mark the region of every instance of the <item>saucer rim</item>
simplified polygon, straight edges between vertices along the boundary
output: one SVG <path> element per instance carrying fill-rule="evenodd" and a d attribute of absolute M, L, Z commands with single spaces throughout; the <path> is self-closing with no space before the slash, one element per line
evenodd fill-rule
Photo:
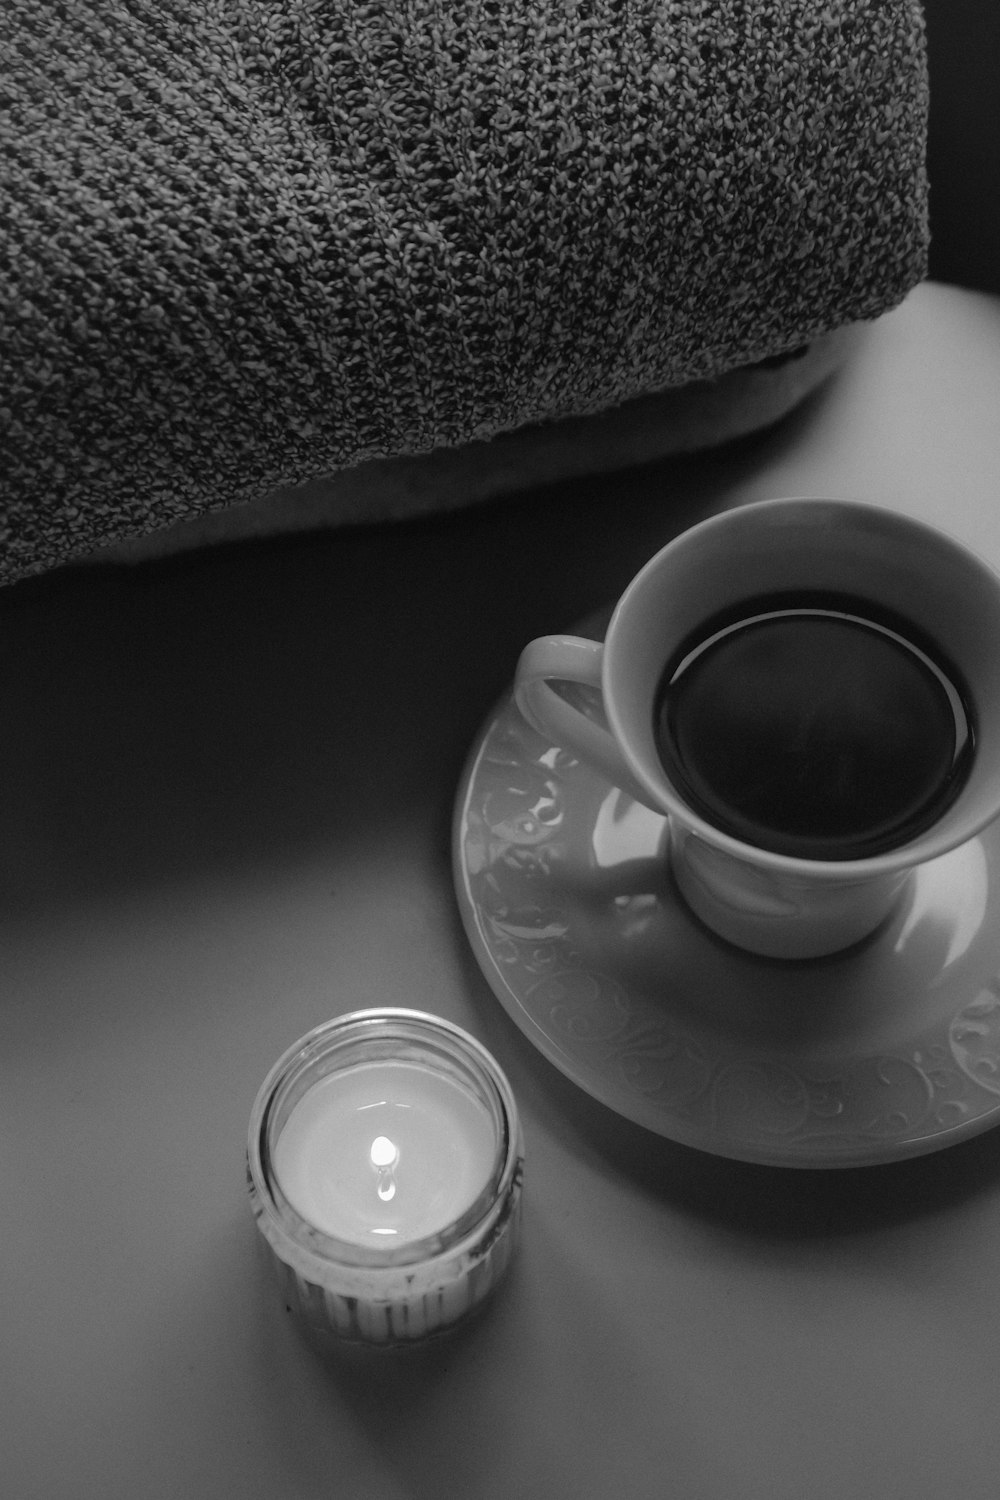
<path fill-rule="evenodd" d="M 517 712 L 510 686 L 495 701 L 476 734 L 464 761 L 453 808 L 451 853 L 454 885 L 463 928 L 479 967 L 495 998 L 526 1039 L 565 1077 L 603 1107 L 660 1137 L 713 1156 L 750 1164 L 804 1170 L 852 1169 L 886 1164 L 927 1155 L 974 1138 L 994 1128 L 1000 1118 L 1000 1094 L 970 1118 L 929 1129 L 916 1127 L 914 1134 L 864 1142 L 853 1147 L 846 1137 L 842 1148 L 822 1151 L 814 1136 L 807 1151 L 788 1152 L 758 1141 L 741 1143 L 730 1133 L 703 1128 L 685 1129 L 683 1120 L 646 1102 L 641 1095 L 622 1093 L 585 1063 L 567 1053 L 528 1012 L 518 994 L 501 973 L 480 925 L 477 903 L 471 892 L 465 854 L 465 830 L 478 767 L 492 734 L 509 713 Z M 587 769 L 586 773 L 612 789 L 602 774 Z M 971 1002 L 971 995 L 956 1003 L 954 1015 Z M 917 1045 L 925 1033 L 915 1031 L 910 1040 Z M 593 616 L 586 623 L 593 629 Z"/>

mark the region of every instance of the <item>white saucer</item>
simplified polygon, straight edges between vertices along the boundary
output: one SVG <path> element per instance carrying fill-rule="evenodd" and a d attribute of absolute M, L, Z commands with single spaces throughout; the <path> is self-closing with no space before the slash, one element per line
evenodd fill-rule
<path fill-rule="evenodd" d="M 532 1042 L 570 1079 L 613 1110 L 665 1137 L 729 1158 L 808 1168 L 871 1164 L 924 1154 L 980 1133 L 1000 1120 L 1000 826 L 918 870 L 897 911 L 876 935 L 844 954 L 805 963 L 755 958 L 717 939 L 694 918 L 673 886 L 665 858 L 667 823 L 530 729 L 507 694 L 490 717 L 470 755 L 457 798 L 453 852 L 458 903 L 474 952 L 499 1001 Z"/>

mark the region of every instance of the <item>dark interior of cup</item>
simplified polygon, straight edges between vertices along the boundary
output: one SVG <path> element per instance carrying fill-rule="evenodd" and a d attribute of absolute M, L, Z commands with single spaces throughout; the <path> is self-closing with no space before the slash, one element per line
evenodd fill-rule
<path fill-rule="evenodd" d="M 785 597 L 831 595 L 856 600 L 858 612 L 894 622 L 900 633 L 935 660 L 967 701 L 974 745 L 963 787 L 936 820 L 932 836 L 951 845 L 970 837 L 1000 810 L 1000 577 L 967 549 L 934 529 L 888 510 L 845 501 L 792 500 L 765 502 L 730 511 L 684 533 L 647 564 L 627 590 L 609 630 L 605 675 L 608 715 L 642 777 L 671 799 L 689 800 L 665 768 L 657 738 L 654 711 L 665 667 L 717 617 L 735 616 L 748 604 L 777 594 Z"/>

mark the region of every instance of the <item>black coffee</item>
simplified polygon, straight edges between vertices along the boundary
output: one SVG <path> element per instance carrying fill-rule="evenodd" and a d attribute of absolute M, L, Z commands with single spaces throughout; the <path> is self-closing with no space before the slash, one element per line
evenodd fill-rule
<path fill-rule="evenodd" d="M 905 622 L 882 616 L 860 599 L 838 595 L 780 596 L 751 600 L 712 623 L 667 665 L 656 704 L 656 738 L 665 769 L 693 807 L 716 827 L 758 847 L 805 858 L 848 859 L 874 855 L 907 842 L 932 824 L 962 788 L 973 753 L 973 724 L 967 696 L 955 674 Z"/>

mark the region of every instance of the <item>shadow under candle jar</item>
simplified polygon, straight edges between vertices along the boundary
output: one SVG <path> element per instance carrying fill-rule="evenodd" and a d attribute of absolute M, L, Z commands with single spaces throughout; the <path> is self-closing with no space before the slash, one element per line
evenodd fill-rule
<path fill-rule="evenodd" d="M 316 1028 L 287 1050 L 265 1078 L 251 1112 L 248 1147 L 248 1186 L 258 1228 L 269 1246 L 287 1303 L 308 1324 L 337 1338 L 377 1345 L 408 1344 L 450 1329 L 479 1307 L 503 1277 L 517 1245 L 524 1150 L 515 1100 L 505 1076 L 486 1049 L 462 1029 L 438 1017 L 404 1008 L 356 1011 Z"/>

